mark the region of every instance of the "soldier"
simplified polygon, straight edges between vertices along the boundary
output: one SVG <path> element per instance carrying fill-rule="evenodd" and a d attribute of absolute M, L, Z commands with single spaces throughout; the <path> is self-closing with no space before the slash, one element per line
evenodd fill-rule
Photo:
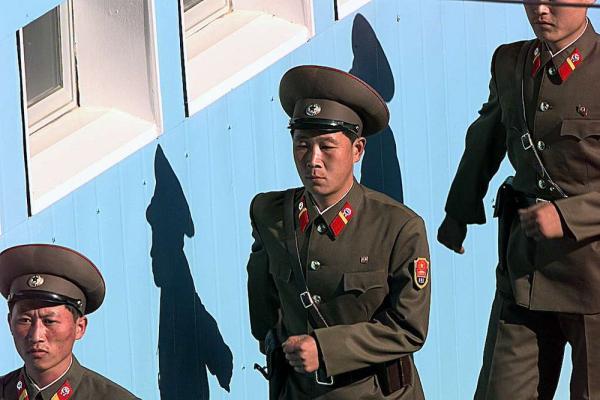
<path fill-rule="evenodd" d="M 73 344 L 84 336 L 87 325 L 86 315 L 98 309 L 103 301 L 105 293 L 105 283 L 99 271 L 88 258 L 70 249 L 55 245 L 32 244 L 12 247 L 0 253 L 0 292 L 8 301 L 9 312 L 8 321 L 17 351 L 23 360 L 24 366 L 0 378 L 0 399 L 13 400 L 68 400 L 103 399 L 120 400 L 137 399 L 134 395 L 108 379 L 80 365 L 72 353 Z"/>
<path fill-rule="evenodd" d="M 600 105 L 600 40 L 587 17 L 587 9 L 595 0 L 564 0 L 560 4 L 552 2 L 526 3 L 525 10 L 537 39 L 500 46 L 493 55 L 489 99 L 480 112 L 480 116 L 468 129 L 465 149 L 448 196 L 445 218 L 438 231 L 438 241 L 462 255 L 467 224 L 486 222 L 482 200 L 490 182 L 506 152 L 516 172 L 514 178 L 505 182 L 497 196 L 495 213 L 499 216 L 499 258 L 496 295 L 492 307 L 481 369 L 475 399 L 551 399 L 555 393 L 566 343 L 572 346 L 573 369 L 570 386 L 572 399 L 597 398 L 600 394 L 600 342 L 596 339 L 600 328 L 600 248 L 598 240 L 600 233 Z"/>
<path fill-rule="evenodd" d="M 290 119 L 294 159 L 303 187 L 282 192 L 261 193 L 253 199 L 250 210 L 254 241 L 247 268 L 251 330 L 267 355 L 267 370 L 262 370 L 270 382 L 270 399 L 423 399 L 423 392 L 412 355 L 423 346 L 427 332 L 430 300 L 429 273 L 429 253 L 424 223 L 417 214 L 389 197 L 360 185 L 353 176 L 353 165 L 362 157 L 367 137 L 387 127 L 389 115 L 385 102 L 370 86 L 352 75 L 336 69 L 318 66 L 300 66 L 287 71 L 280 84 L 280 101 Z"/>

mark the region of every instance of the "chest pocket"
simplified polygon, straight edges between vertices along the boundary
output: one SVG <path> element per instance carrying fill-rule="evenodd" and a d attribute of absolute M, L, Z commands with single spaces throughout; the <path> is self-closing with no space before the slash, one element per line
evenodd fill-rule
<path fill-rule="evenodd" d="M 365 272 L 356 272 L 344 273 L 343 279 L 344 289 L 345 293 L 352 292 L 359 294 L 364 293 L 372 289 L 383 288 L 386 272 L 372 271 L 367 271 Z"/>
<path fill-rule="evenodd" d="M 364 272 L 347 272 L 343 274 L 343 293 L 328 301 L 321 306 L 327 317 L 328 321 L 335 325 L 340 324 L 349 324 L 370 321 L 375 313 L 382 305 L 385 300 L 388 291 L 387 286 L 387 271 L 368 271 Z"/>
<path fill-rule="evenodd" d="M 592 136 L 596 136 L 600 137 L 600 120 L 563 120 L 561 127 L 560 136 L 570 136 L 582 140 Z"/>
<path fill-rule="evenodd" d="M 558 162 L 557 169 L 564 173 L 564 179 L 586 185 L 592 180 L 596 180 L 600 178 L 600 120 L 571 119 L 567 119 L 562 121 L 560 129 L 560 140 L 555 145 L 561 146 L 552 153 Z"/>

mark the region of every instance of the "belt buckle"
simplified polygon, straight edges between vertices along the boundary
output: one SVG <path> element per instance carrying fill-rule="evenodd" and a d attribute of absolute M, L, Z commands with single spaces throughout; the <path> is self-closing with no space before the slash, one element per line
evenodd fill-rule
<path fill-rule="evenodd" d="M 305 309 L 307 309 L 313 306 L 314 304 L 311 294 L 307 291 L 300 293 L 300 298 L 301 302 Z"/>
<path fill-rule="evenodd" d="M 533 145 L 529 131 L 521 136 L 521 143 L 523 147 L 524 150 L 528 150 L 533 147 Z"/>
<path fill-rule="evenodd" d="M 321 380 L 321 377 L 320 379 L 319 375 L 319 370 L 315 371 L 315 380 L 317 384 L 325 386 L 331 386 L 334 384 L 334 380 L 333 376 L 330 376 L 325 379 L 327 380 Z"/>

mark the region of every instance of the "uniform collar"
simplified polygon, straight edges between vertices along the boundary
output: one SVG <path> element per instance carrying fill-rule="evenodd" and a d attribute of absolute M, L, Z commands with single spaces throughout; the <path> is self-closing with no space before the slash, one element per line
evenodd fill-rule
<path fill-rule="evenodd" d="M 349 204 L 353 213 L 355 213 L 361 208 L 363 201 L 364 191 L 361 185 L 354 179 L 353 185 L 346 195 L 341 198 L 336 204 L 329 208 L 324 213 L 320 213 L 318 208 L 311 195 L 305 189 L 301 191 L 302 195 L 296 200 L 296 218 L 298 221 L 298 215 L 301 208 L 299 207 L 301 202 L 304 202 L 303 206 L 307 208 L 309 218 L 307 226 L 307 230 L 314 224 L 317 219 L 324 220 L 326 224 L 330 226 L 347 203 Z"/>
<path fill-rule="evenodd" d="M 26 373 L 24 366 L 22 369 L 23 374 L 25 377 L 26 384 L 28 391 L 28 396 L 30 400 L 35 399 L 40 392 L 42 400 L 51 400 L 55 393 L 56 394 L 67 380 L 71 389 L 74 394 L 81 381 L 83 373 L 83 369 L 73 354 L 72 364 L 64 375 L 56 381 L 42 390 L 40 391 L 36 384 L 32 381 Z"/>
<path fill-rule="evenodd" d="M 533 65 L 535 65 L 535 55 L 536 51 L 540 51 L 541 67 L 535 70 L 536 74 L 550 62 L 558 70 L 564 64 L 568 62 L 567 59 L 578 53 L 582 60 L 580 64 L 585 64 L 585 60 L 593 50 L 597 42 L 598 37 L 592 25 L 591 21 L 588 20 L 586 28 L 579 38 L 578 38 L 572 43 L 553 55 L 548 46 L 543 42 L 538 39 L 535 42 L 532 51 L 531 59 L 533 59 Z M 568 79 L 569 73 L 564 80 Z"/>

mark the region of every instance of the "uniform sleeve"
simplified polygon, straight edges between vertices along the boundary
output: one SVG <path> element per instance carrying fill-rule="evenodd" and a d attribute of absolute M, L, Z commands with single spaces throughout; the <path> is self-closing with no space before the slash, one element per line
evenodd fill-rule
<path fill-rule="evenodd" d="M 314 336 L 318 342 L 327 375 L 331 376 L 399 358 L 404 355 L 416 352 L 423 346 L 428 328 L 430 301 L 430 283 L 420 290 L 413 281 L 414 261 L 418 258 L 423 257 L 429 260 L 429 252 L 424 223 L 420 217 L 413 217 L 403 227 L 396 238 L 390 261 L 388 280 L 389 290 L 387 305 L 381 308 L 371 321 L 347 325 L 340 325 L 314 330 Z"/>
<path fill-rule="evenodd" d="M 495 77 L 495 59 L 501 47 L 495 51 L 492 61 L 492 76 L 489 87 L 489 99 L 481 108 L 478 119 L 471 124 L 467 131 L 464 152 L 460 161 L 457 172 L 451 186 L 445 208 L 446 213 L 458 221 L 468 224 L 482 224 L 486 221 L 483 199 L 488 189 L 489 182 L 497 171 L 506 153 L 506 131 L 501 121 L 502 113 L 499 101 Z"/>
<path fill-rule="evenodd" d="M 589 239 L 593 237 L 600 236 L 600 192 L 591 192 L 555 201 L 556 206 L 567 227 L 577 241 Z"/>
<path fill-rule="evenodd" d="M 276 288 L 269 270 L 269 260 L 268 255 L 261 238 L 254 215 L 256 197 L 252 202 L 250 209 L 250 215 L 252 226 L 252 234 L 254 241 L 252 245 L 251 252 L 247 266 L 248 280 L 249 313 L 250 317 L 251 330 L 254 337 L 261 342 L 264 340 L 268 330 L 274 326 L 278 319 L 278 311 L 280 307 Z"/>

